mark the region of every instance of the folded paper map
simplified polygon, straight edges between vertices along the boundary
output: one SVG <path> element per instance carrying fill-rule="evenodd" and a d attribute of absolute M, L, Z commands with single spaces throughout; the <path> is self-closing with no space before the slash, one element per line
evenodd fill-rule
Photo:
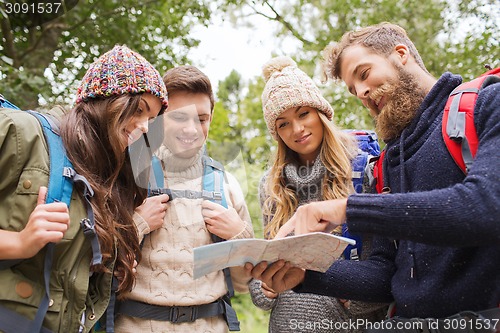
<path fill-rule="evenodd" d="M 255 264 L 265 260 L 269 263 L 282 259 L 289 261 L 292 265 L 306 269 L 324 272 L 330 267 L 333 262 L 341 256 L 343 251 L 348 244 L 355 245 L 354 240 L 326 233 L 317 232 L 307 234 L 271 240 L 255 239 L 244 239 L 230 240 L 198 247 L 194 249 L 194 262 L 193 277 L 196 279 L 209 273 L 221 270 L 227 267 L 241 266 L 248 262 Z"/>

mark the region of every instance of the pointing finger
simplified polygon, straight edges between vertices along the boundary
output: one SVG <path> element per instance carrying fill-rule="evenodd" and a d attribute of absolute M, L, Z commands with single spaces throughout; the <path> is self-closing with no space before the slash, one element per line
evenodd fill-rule
<path fill-rule="evenodd" d="M 295 230 L 295 219 L 291 219 L 281 227 L 275 237 L 274 236 L 275 239 L 287 237 L 286 236 Z"/>

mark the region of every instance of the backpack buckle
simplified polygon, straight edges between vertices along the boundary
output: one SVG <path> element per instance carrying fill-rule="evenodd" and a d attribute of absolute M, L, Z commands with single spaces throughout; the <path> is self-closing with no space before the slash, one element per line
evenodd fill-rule
<path fill-rule="evenodd" d="M 76 173 L 74 169 L 70 167 L 64 167 L 63 170 L 63 176 L 72 179 L 76 174 Z"/>
<path fill-rule="evenodd" d="M 208 200 L 218 201 L 220 203 L 222 200 L 222 192 L 214 191 L 209 191 L 203 190 L 202 193 L 202 198 Z"/>
<path fill-rule="evenodd" d="M 213 192 L 214 200 L 222 201 L 222 192 L 215 191 Z"/>
<path fill-rule="evenodd" d="M 197 309 L 196 307 L 186 306 L 180 306 L 178 307 L 172 307 L 171 312 L 171 320 L 169 320 L 173 323 L 192 322 L 194 322 L 197 318 Z"/>
<path fill-rule="evenodd" d="M 149 197 L 161 195 L 162 193 L 161 189 L 150 189 L 149 191 L 149 195 L 148 195 Z"/>
<path fill-rule="evenodd" d="M 196 191 L 190 190 L 186 190 L 185 194 L 186 196 L 186 198 L 191 199 L 195 199 L 199 197 L 199 196 Z"/>

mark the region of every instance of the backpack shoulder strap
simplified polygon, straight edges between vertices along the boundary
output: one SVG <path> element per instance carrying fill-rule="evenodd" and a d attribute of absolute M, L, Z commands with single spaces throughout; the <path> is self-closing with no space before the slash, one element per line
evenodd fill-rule
<path fill-rule="evenodd" d="M 207 155 L 202 155 L 203 171 L 203 175 L 202 184 L 203 192 L 209 192 L 213 193 L 213 199 L 211 200 L 221 205 L 226 208 L 228 208 L 227 202 L 225 197 L 224 190 L 223 186 L 225 178 L 225 172 L 222 164 L 216 161 Z"/>
<path fill-rule="evenodd" d="M 70 176 L 71 172 L 68 170 L 73 168 L 72 164 L 67 157 L 59 133 L 59 128 L 55 122 L 50 117 L 34 111 L 27 111 L 38 119 L 42 128 L 49 149 L 50 167 L 50 171 L 47 198 L 46 199 L 46 203 L 51 203 L 55 201 L 60 201 L 66 203 L 69 208 L 73 186 L 73 182 Z M 0 106 L 19 110 L 19 108 L 0 95 Z"/>
<path fill-rule="evenodd" d="M 221 205 L 226 208 L 229 208 L 225 197 L 223 185 L 225 180 L 225 172 L 222 164 L 205 154 L 202 157 L 204 171 L 203 172 L 203 192 L 212 192 L 214 197 L 211 201 L 213 201 Z M 231 299 L 234 295 L 234 289 L 229 268 L 225 268 L 223 271 L 228 292 L 223 298 L 225 310 L 224 315 L 230 331 L 240 331 L 240 324 L 235 311 L 231 305 Z M 222 241 L 224 240 L 211 233 L 212 240 L 214 243 Z"/>
<path fill-rule="evenodd" d="M 86 201 L 87 211 L 87 218 L 82 219 L 80 222 L 85 237 L 90 241 L 93 255 L 92 261 L 92 265 L 97 265 L 102 263 L 102 255 L 99 243 L 95 229 L 94 215 L 91 206 L 90 201 L 94 193 L 89 183 L 86 178 L 76 173 L 71 162 L 68 158 L 61 138 L 59 132 L 59 127 L 51 117 L 34 111 L 27 111 L 36 117 L 42 126 L 49 150 L 49 160 L 50 168 L 49 179 L 46 203 L 58 202 L 62 202 L 66 204 L 69 209 L 70 205 L 74 182 L 81 182 L 84 186 L 83 196 Z"/>
<path fill-rule="evenodd" d="M 151 191 L 153 189 L 159 189 L 164 188 L 164 176 L 161 161 L 158 156 L 152 156 L 151 165 L 152 169 L 150 173 L 150 178 L 148 191 Z"/>
<path fill-rule="evenodd" d="M 20 109 L 15 105 L 10 102 L 6 99 L 5 99 L 3 95 L 0 94 L 0 108 L 8 108 L 18 110 Z"/>
<path fill-rule="evenodd" d="M 207 155 L 203 152 L 202 159 L 203 174 L 202 179 L 202 191 L 188 190 L 180 190 L 164 188 L 163 170 L 160 159 L 154 155 L 152 162 L 152 171 L 150 175 L 148 195 L 151 196 L 162 194 L 167 194 L 171 200 L 178 198 L 203 199 L 212 201 L 221 205 L 226 208 L 228 207 L 224 192 L 224 187 L 225 173 L 223 165 Z M 224 308 L 224 316 L 230 331 L 240 331 L 240 325 L 235 311 L 232 307 L 230 298 L 234 296 L 234 290 L 229 268 L 223 269 L 223 271 L 228 293 L 222 297 L 222 305 Z M 219 237 L 211 233 L 211 238 L 214 243 L 224 241 Z M 137 308 L 132 311 L 137 313 Z M 119 313 L 124 309 L 121 307 Z"/>
<path fill-rule="evenodd" d="M 59 201 L 65 203 L 69 208 L 70 204 L 73 187 L 72 171 L 74 167 L 67 157 L 59 132 L 59 128 L 51 118 L 37 112 L 28 111 L 38 119 L 43 129 L 49 150 L 50 166 L 50 171 L 47 198 L 46 199 L 46 203 L 50 203 Z"/>
<path fill-rule="evenodd" d="M 85 183 L 85 188 L 84 195 L 87 201 L 87 208 L 88 218 L 82 220 L 81 224 L 85 235 L 90 240 L 93 254 L 93 265 L 102 263 L 102 257 L 94 225 L 93 213 L 89 201 L 91 196 L 93 196 L 93 192 L 87 180 L 75 172 L 72 164 L 66 156 L 65 149 L 59 134 L 59 128 L 51 117 L 32 111 L 26 111 L 37 118 L 42 128 L 48 146 L 49 162 L 49 181 L 46 199 L 46 203 L 63 202 L 69 207 L 71 202 L 71 198 L 73 187 L 73 183 L 78 181 Z M 35 318 L 31 321 L 23 317 L 23 323 L 29 326 L 28 332 L 43 332 L 48 331 L 42 325 L 50 303 L 50 276 L 52 268 L 55 243 L 48 243 L 45 247 L 46 252 L 45 255 L 43 272 L 45 292 L 37 311 Z M 0 264 L 1 269 L 7 268 L 11 266 L 7 266 Z M 13 263 L 16 264 L 23 260 Z"/>
<path fill-rule="evenodd" d="M 148 196 L 153 196 L 163 194 L 167 194 L 172 201 L 177 198 L 202 199 L 213 201 L 227 208 L 227 203 L 223 189 L 223 184 L 226 177 L 222 164 L 205 155 L 202 155 L 203 176 L 202 177 L 202 191 L 188 190 L 179 190 L 167 188 L 164 187 L 164 181 L 163 168 L 160 159 L 155 156 L 152 159 L 152 171 L 150 175 L 148 187 Z"/>
<path fill-rule="evenodd" d="M 444 141 L 450 154 L 455 162 L 466 175 L 476 155 L 478 144 L 477 132 L 474 123 L 474 110 L 479 91 L 483 88 L 489 85 L 500 81 L 500 67 L 490 71 L 479 77 L 471 81 L 463 83 L 453 90 L 446 103 L 443 115 L 442 128 L 442 133 Z"/>
<path fill-rule="evenodd" d="M 37 118 L 41 125 L 48 145 L 50 162 L 49 163 L 50 169 L 49 180 L 46 203 L 50 203 L 60 201 L 66 203 L 69 208 L 73 186 L 73 181 L 69 177 L 71 173 L 67 168 L 72 169 L 72 163 L 67 159 L 62 141 L 58 133 L 58 129 L 54 122 L 49 118 L 37 112 L 27 111 Z M 29 331 L 38 332 L 42 329 L 43 322 L 49 306 L 50 300 L 50 275 L 52 267 L 55 244 L 49 243 L 45 246 L 46 250 L 43 273 L 45 292 L 37 311 L 35 317 L 29 326 Z"/>
<path fill-rule="evenodd" d="M 373 175 L 375 180 L 375 188 L 376 192 L 380 194 L 384 192 L 384 176 L 383 163 L 386 151 L 386 149 L 382 150 L 378 158 L 375 162 L 373 171 Z"/>

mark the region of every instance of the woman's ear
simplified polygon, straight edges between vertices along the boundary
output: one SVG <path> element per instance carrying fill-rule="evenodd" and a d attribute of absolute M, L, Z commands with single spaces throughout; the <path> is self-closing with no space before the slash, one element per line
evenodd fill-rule
<path fill-rule="evenodd" d="M 397 58 L 399 62 L 403 65 L 405 65 L 407 62 L 409 58 L 410 54 L 408 47 L 404 44 L 398 44 L 394 47 L 394 51 L 393 53 Z"/>

